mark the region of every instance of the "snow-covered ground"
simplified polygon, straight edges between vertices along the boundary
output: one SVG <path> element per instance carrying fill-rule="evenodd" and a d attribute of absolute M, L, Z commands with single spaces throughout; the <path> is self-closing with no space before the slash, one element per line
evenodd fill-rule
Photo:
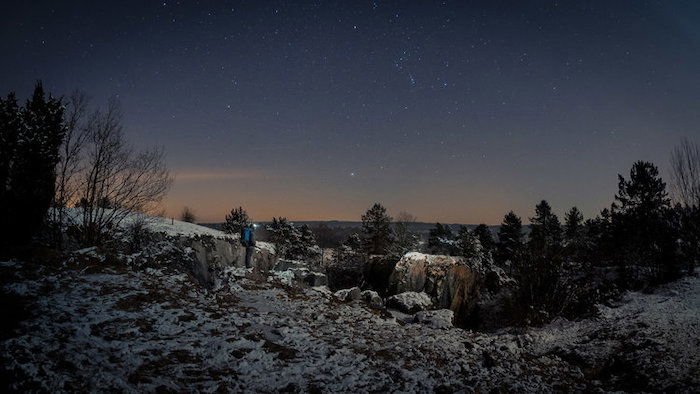
<path fill-rule="evenodd" d="M 453 328 L 437 329 L 425 324 L 405 324 L 386 313 L 368 308 L 362 301 L 341 304 L 326 288 L 303 289 L 286 286 L 277 276 L 268 277 L 240 269 L 225 270 L 217 289 L 206 291 L 185 274 L 152 268 L 137 271 L 120 265 L 97 264 L 79 259 L 63 268 L 29 264 L 0 263 L 4 292 L 24 303 L 33 314 L 0 343 L 0 355 L 5 371 L 4 380 L 14 382 L 18 391 L 154 391 L 162 389 L 181 391 L 294 391 L 333 392 L 515 391 L 519 392 L 586 391 L 639 388 L 690 392 L 700 388 L 700 335 L 700 279 L 687 278 L 650 295 L 630 293 L 620 306 L 603 309 L 600 318 L 578 322 L 558 321 L 544 328 L 514 333 L 485 334 Z"/>

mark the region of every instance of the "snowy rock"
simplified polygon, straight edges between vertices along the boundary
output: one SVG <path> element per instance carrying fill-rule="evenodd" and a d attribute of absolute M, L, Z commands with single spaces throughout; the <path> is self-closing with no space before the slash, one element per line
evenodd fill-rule
<path fill-rule="evenodd" d="M 352 301 L 361 300 L 361 290 L 357 287 L 352 287 L 354 288 L 344 289 L 340 290 L 334 293 L 335 297 L 342 301 L 348 302 Z"/>
<path fill-rule="evenodd" d="M 182 236 L 175 238 L 176 245 L 186 248 L 190 248 L 193 252 L 194 262 L 193 260 L 191 270 L 200 283 L 208 285 L 212 283 L 212 273 L 231 266 L 240 267 L 245 267 L 245 248 L 239 244 L 237 240 L 229 238 L 220 238 L 207 235 L 199 236 Z M 252 267 L 264 271 L 268 271 L 273 268 L 277 259 L 273 251 L 266 247 L 265 243 L 260 242 L 255 248 L 251 261 Z"/>
<path fill-rule="evenodd" d="M 388 307 L 397 309 L 405 313 L 413 313 L 425 310 L 432 306 L 432 302 L 430 298 L 426 293 L 420 292 L 406 292 L 398 294 L 392 296 L 387 299 L 387 305 Z"/>
<path fill-rule="evenodd" d="M 449 309 L 453 311 L 457 319 L 464 319 L 472 310 L 478 298 L 478 293 L 480 282 L 480 276 L 473 264 L 460 257 L 431 255 L 413 252 L 406 254 L 396 265 L 390 279 L 390 288 L 393 293 L 412 292 L 423 292 L 428 295 L 436 307 Z"/>
<path fill-rule="evenodd" d="M 439 310 L 421 311 L 416 313 L 415 318 L 416 322 L 428 325 L 434 328 L 438 328 L 442 329 L 449 328 L 453 327 L 454 312 L 448 309 L 441 309 Z"/>
<path fill-rule="evenodd" d="M 328 280 L 326 275 L 322 273 L 316 272 L 308 271 L 303 273 L 301 279 L 305 285 L 312 287 L 327 286 L 328 284 Z"/>
<path fill-rule="evenodd" d="M 294 260 L 280 259 L 275 264 L 273 269 L 276 271 L 286 271 L 292 269 L 308 268 L 306 264 L 300 261 Z"/>
<path fill-rule="evenodd" d="M 366 290 L 361 293 L 362 298 L 371 308 L 382 308 L 384 304 L 383 300 L 376 291 Z"/>

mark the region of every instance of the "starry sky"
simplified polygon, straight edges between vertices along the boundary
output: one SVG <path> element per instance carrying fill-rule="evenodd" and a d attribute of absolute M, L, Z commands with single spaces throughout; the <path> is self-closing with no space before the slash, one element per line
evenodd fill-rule
<path fill-rule="evenodd" d="M 356 220 L 375 201 L 382 202 L 392 215 L 404 209 L 424 221 L 498 224 L 509 209 L 527 219 L 540 199 L 547 199 L 559 214 L 576 204 L 588 218 L 612 202 L 619 173 L 627 173 L 635 159 L 653 160 L 667 176 L 670 151 L 684 136 L 697 139 L 700 134 L 700 1 L 324 1 L 304 2 L 280 1 L 212 2 L 207 1 L 3 1 L 0 6 L 0 94 L 13 90 L 26 98 L 38 78 L 57 96 L 79 89 L 88 93 L 94 105 L 103 105 L 111 95 L 119 98 L 123 106 L 125 131 L 137 146 L 163 145 L 176 181 L 163 207 L 175 217 L 185 205 L 192 206 L 200 221 L 221 221 L 227 211 L 242 204 L 256 221 L 282 215 L 297 220 Z"/>

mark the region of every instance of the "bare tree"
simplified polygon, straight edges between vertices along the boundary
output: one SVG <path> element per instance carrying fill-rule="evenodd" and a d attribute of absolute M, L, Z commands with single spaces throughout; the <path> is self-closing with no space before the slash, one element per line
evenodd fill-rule
<path fill-rule="evenodd" d="M 60 160 L 56 169 L 57 174 L 55 187 L 52 217 L 55 229 L 53 237 L 57 246 L 63 247 L 63 226 L 72 219 L 66 215 L 66 208 L 70 203 L 74 203 L 79 189 L 78 175 L 83 168 L 82 153 L 88 137 L 88 129 L 86 123 L 86 113 L 88 98 L 84 93 L 76 91 L 67 100 L 65 115 L 66 134 L 60 150 Z"/>
<path fill-rule="evenodd" d="M 100 244 L 109 233 L 116 230 L 123 219 L 132 212 L 148 212 L 154 209 L 166 194 L 172 182 L 162 149 L 148 149 L 141 151 L 134 150 L 126 141 L 122 127 L 122 115 L 118 102 L 112 98 L 104 112 L 97 110 L 87 122 L 87 137 L 85 168 L 80 174 L 80 204 L 82 208 L 81 241 L 86 244 Z"/>
<path fill-rule="evenodd" d="M 683 139 L 680 145 L 674 148 L 671 161 L 672 167 L 672 190 L 675 199 L 686 207 L 700 207 L 700 145 L 687 139 Z"/>
<path fill-rule="evenodd" d="M 395 240 L 395 254 L 402 255 L 410 251 L 415 250 L 418 242 L 418 236 L 410 230 L 410 226 L 417 221 L 417 217 L 405 211 L 402 211 L 397 214 L 393 225 L 393 229 Z"/>
<path fill-rule="evenodd" d="M 186 222 L 190 223 L 194 223 L 196 221 L 196 217 L 194 212 L 190 207 L 186 206 L 185 206 L 182 211 L 180 220 Z"/>

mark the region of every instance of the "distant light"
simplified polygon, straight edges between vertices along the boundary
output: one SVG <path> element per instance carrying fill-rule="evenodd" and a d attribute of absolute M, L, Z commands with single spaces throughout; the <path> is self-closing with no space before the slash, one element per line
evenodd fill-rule
<path fill-rule="evenodd" d="M 257 228 L 259 226 L 257 224 L 253 224 L 253 228 Z"/>

